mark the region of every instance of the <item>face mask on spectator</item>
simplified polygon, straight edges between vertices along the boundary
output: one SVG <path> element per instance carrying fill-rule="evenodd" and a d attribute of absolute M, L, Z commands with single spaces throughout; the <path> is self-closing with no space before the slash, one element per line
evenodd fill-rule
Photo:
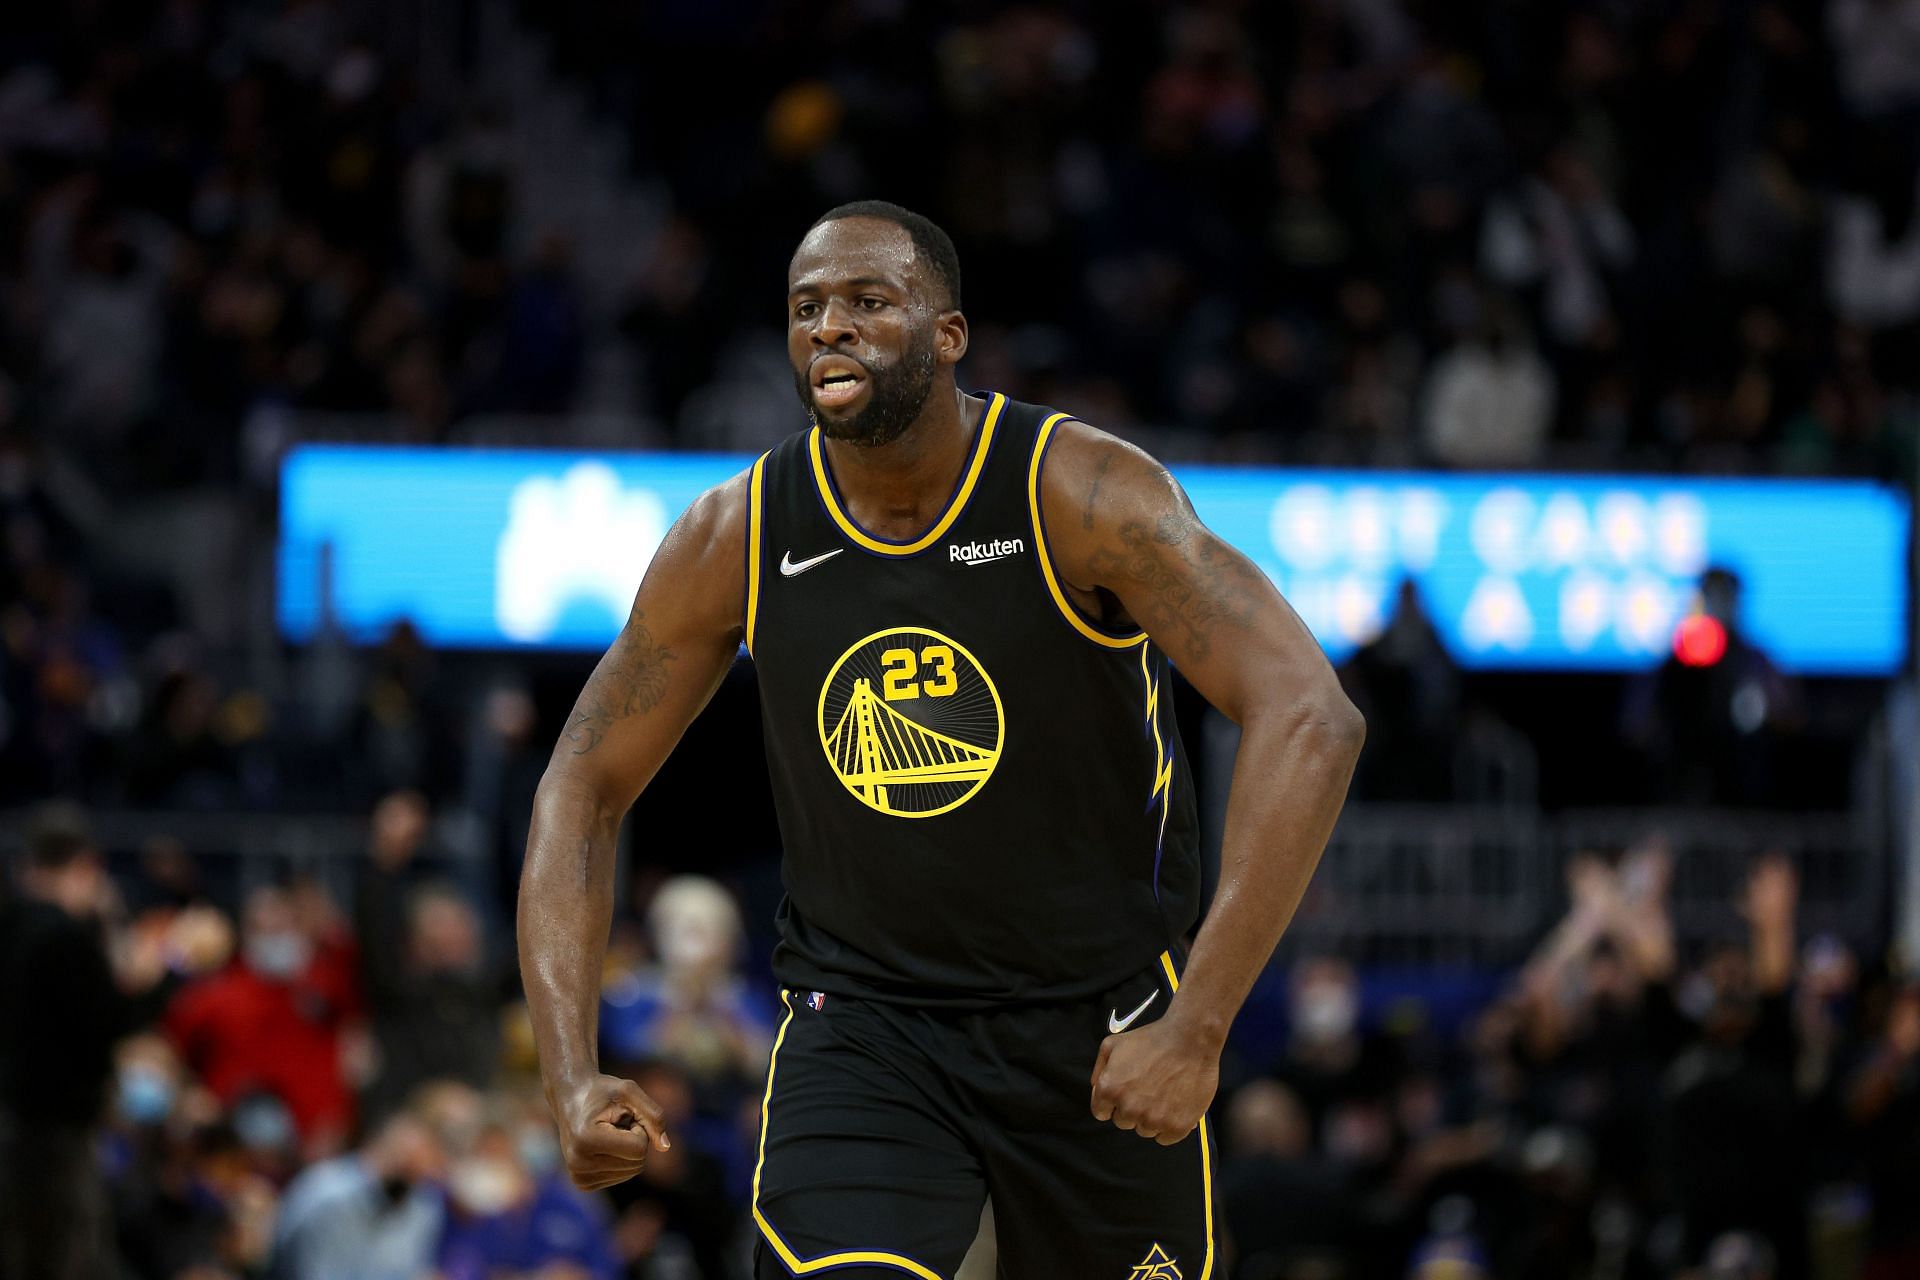
<path fill-rule="evenodd" d="M 231 1121 L 235 1132 L 244 1146 L 253 1152 L 277 1152 L 291 1147 L 296 1135 L 291 1115 L 283 1102 L 271 1095 L 256 1094 L 235 1104 Z"/>
<path fill-rule="evenodd" d="M 297 932 L 288 931 L 253 935 L 246 941 L 245 954 L 247 966 L 262 977 L 287 981 L 302 972 L 308 963 L 311 948 L 306 938 Z"/>
<path fill-rule="evenodd" d="M 456 1203 L 467 1212 L 479 1216 L 488 1216 L 503 1212 L 513 1205 L 519 1194 L 520 1180 L 518 1172 L 510 1162 L 499 1158 L 477 1157 L 465 1160 L 456 1165 L 449 1176 L 449 1189 Z"/>
<path fill-rule="evenodd" d="M 732 960 L 739 935 L 739 913 L 727 891 L 715 882 L 694 875 L 674 878 L 661 888 L 649 910 L 649 924 L 662 965 L 671 973 L 694 974 L 724 971 Z"/>
<path fill-rule="evenodd" d="M 1357 1020 L 1357 1004 L 1350 992 L 1341 987 L 1322 986 L 1304 993 L 1297 1007 L 1297 1022 L 1303 1037 L 1312 1043 L 1325 1043 L 1342 1038 L 1353 1030 Z"/>
<path fill-rule="evenodd" d="M 550 1173 L 559 1166 L 559 1152 L 558 1145 L 551 1131 L 544 1126 L 527 1126 L 517 1137 L 516 1145 L 522 1162 L 531 1174 L 537 1177 Z"/>
<path fill-rule="evenodd" d="M 175 1094 L 173 1083 L 164 1073 L 147 1066 L 129 1066 L 120 1071 L 118 1079 L 118 1105 L 123 1116 L 132 1123 L 139 1125 L 155 1125 L 165 1120 L 171 1111 Z"/>

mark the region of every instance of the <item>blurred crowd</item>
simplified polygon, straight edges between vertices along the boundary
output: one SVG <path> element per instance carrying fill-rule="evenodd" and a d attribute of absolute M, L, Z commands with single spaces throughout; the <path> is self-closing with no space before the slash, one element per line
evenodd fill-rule
<path fill-rule="evenodd" d="M 1909 1277 L 1920 1268 L 1920 987 L 1828 936 L 1802 935 L 1795 866 L 1779 853 L 1759 857 L 1736 900 L 1727 903 L 1724 941 L 1693 957 L 1679 954 L 1667 899 L 1672 859 L 1656 837 L 1611 858 L 1583 853 L 1567 865 L 1568 911 L 1498 998 L 1446 1028 L 1417 1002 L 1385 1000 L 1367 1018 L 1353 967 L 1335 958 L 1304 962 L 1291 972 L 1289 1034 L 1279 1061 L 1251 1062 L 1222 1105 L 1225 1216 L 1238 1250 L 1236 1280 L 1363 1276 L 1560 1278 L 1641 1277 Z"/>
<path fill-rule="evenodd" d="M 1920 11 L 1911 0 L 1542 6 L 1414 0 L 926 6 L 851 0 L 798 8 L 756 0 L 640 7 L 589 0 L 523 7 L 518 20 L 553 50 L 552 69 L 626 145 L 622 181 L 650 216 L 591 232 L 635 249 L 620 280 L 579 279 L 575 259 L 606 260 L 528 187 L 567 177 L 530 172 L 495 68 L 479 64 L 484 16 L 513 6 L 460 0 L 424 31 L 352 0 L 159 0 L 20 11 L 0 34 L 0 429 L 10 454 L 69 453 L 121 493 L 227 483 L 265 469 L 296 411 L 372 413 L 360 434 L 438 441 L 479 415 L 611 411 L 645 427 L 647 440 L 745 444 L 783 435 L 794 419 L 776 322 L 786 254 L 820 209 L 880 193 L 941 219 L 960 243 L 976 323 L 968 377 L 1203 456 L 1518 467 L 1541 463 L 1911 476 L 1920 327 Z M 589 387 L 590 357 L 611 345 L 638 371 L 619 387 Z"/>
<path fill-rule="evenodd" d="M 751 1248 L 750 1196 L 760 1096 L 779 1003 L 747 955 L 737 896 L 705 876 L 645 877 L 616 925 L 602 992 L 599 1041 L 606 1069 L 634 1078 L 663 1106 L 674 1141 L 635 1181 L 596 1195 L 574 1191 L 561 1168 L 503 938 L 456 876 L 423 861 L 429 815 L 419 795 L 402 791 L 378 802 L 347 904 L 303 876 L 211 891 L 190 855 L 133 861 L 103 855 L 78 809 L 53 804 L 38 811 L 0 912 L 0 1275 L 12 1280 L 110 1277 L 447 1280 L 740 1280 Z M 1713 945 L 1682 955 L 1667 902 L 1672 858 L 1655 836 L 1615 856 L 1580 854 L 1566 866 L 1567 911 L 1523 965 L 1466 1006 L 1413 985 L 1380 984 L 1344 958 L 1300 956 L 1286 972 L 1278 1025 L 1241 1025 L 1230 1042 L 1216 1112 L 1224 1275 L 1236 1280 L 1528 1280 L 1784 1280 L 1810 1276 L 1905 1280 L 1920 1266 L 1920 985 L 1799 922 L 1796 868 L 1780 853 L 1757 858 Z"/>
<path fill-rule="evenodd" d="M 640 1082 L 665 1110 L 675 1146 L 654 1156 L 642 1177 L 603 1196 L 576 1192 L 563 1172 L 504 938 L 457 877 L 419 861 L 428 841 L 428 808 L 415 792 L 381 799 L 346 904 L 312 878 L 260 879 L 226 894 L 210 889 L 191 855 L 141 860 L 116 872 L 76 808 L 56 803 L 40 809 L 0 891 L 0 1272 L 8 1280 L 267 1278 L 280 1280 L 721 1279 L 742 1274 L 744 1206 L 776 999 L 741 977 L 745 936 L 735 899 L 715 881 L 689 876 L 650 881 L 644 916 L 623 919 L 608 960 L 600 1037 L 604 1063 Z"/>

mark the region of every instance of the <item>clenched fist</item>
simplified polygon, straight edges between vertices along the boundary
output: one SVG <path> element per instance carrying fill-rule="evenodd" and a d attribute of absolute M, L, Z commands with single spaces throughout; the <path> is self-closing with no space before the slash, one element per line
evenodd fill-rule
<path fill-rule="evenodd" d="M 563 1158 L 573 1183 L 582 1190 L 598 1190 L 626 1180 L 641 1170 L 651 1149 L 668 1150 L 671 1145 L 661 1108 L 632 1081 L 606 1075 L 598 1075 L 552 1099 Z"/>
<path fill-rule="evenodd" d="M 1169 1146 L 1182 1141 L 1199 1125 L 1218 1088 L 1218 1054 L 1199 1044 L 1169 1017 L 1128 1032 L 1108 1036 L 1102 1043 L 1092 1077 L 1091 1109 L 1095 1118 Z"/>

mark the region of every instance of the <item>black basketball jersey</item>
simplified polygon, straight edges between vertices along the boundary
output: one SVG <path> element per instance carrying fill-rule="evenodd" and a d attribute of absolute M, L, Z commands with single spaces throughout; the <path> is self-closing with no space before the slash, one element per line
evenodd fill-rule
<path fill-rule="evenodd" d="M 784 847 L 785 888 L 774 973 L 788 987 L 951 1005 L 1087 998 L 1152 965 L 1197 919 L 1200 876 L 1193 789 L 1174 719 L 1166 658 L 1141 631 L 1116 633 L 1083 614 L 1064 593 L 1049 560 L 1038 491 L 1049 440 L 1064 415 L 991 393 L 957 487 L 932 527 L 908 543 L 878 537 L 857 526 L 839 496 L 818 428 L 792 436 L 756 462 L 750 476 L 746 635 L 761 687 L 766 748 Z"/>

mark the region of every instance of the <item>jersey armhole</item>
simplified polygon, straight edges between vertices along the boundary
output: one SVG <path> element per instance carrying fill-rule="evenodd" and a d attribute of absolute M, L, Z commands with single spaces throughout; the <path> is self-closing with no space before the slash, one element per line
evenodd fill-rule
<path fill-rule="evenodd" d="M 1027 488 L 1030 520 L 1035 542 L 1036 560 L 1047 591 L 1058 613 L 1082 637 L 1105 648 L 1119 650 L 1130 648 L 1147 640 L 1145 629 L 1128 632 L 1113 631 L 1087 615 L 1067 596 L 1054 569 L 1046 538 L 1045 519 L 1040 493 L 1040 482 L 1046 454 L 1058 424 L 1071 418 L 1067 413 L 1055 413 L 1044 420 L 1037 432 L 1030 462 Z"/>
<path fill-rule="evenodd" d="M 753 657 L 757 618 L 762 557 L 763 497 L 763 478 L 767 454 L 762 454 L 752 465 L 749 482 L 749 504 L 746 537 L 746 586 L 744 606 L 744 644 L 749 657 Z"/>

